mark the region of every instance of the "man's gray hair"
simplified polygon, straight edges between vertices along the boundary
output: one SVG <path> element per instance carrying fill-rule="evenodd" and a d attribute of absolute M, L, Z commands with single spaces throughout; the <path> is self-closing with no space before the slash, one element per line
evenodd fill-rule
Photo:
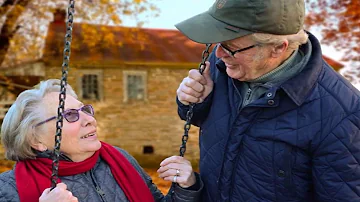
<path fill-rule="evenodd" d="M 36 156 L 31 147 L 31 143 L 38 142 L 38 135 L 35 130 L 34 125 L 46 119 L 48 117 L 44 117 L 46 108 L 42 105 L 44 96 L 52 92 L 60 92 L 60 80 L 56 79 L 49 79 L 41 82 L 32 89 L 23 91 L 9 109 L 4 118 L 1 129 L 1 140 L 5 150 L 5 157 L 10 160 L 18 161 L 19 160 L 32 159 Z M 66 94 L 77 98 L 77 96 L 69 84 L 66 89 Z"/>
<path fill-rule="evenodd" d="M 296 50 L 300 45 L 305 44 L 308 40 L 308 35 L 304 30 L 300 30 L 297 34 L 289 35 L 277 35 L 262 33 L 255 33 L 251 34 L 251 38 L 256 42 L 262 44 L 269 44 L 280 45 L 282 44 L 284 40 L 288 40 L 289 44 L 288 49 L 290 51 Z"/>

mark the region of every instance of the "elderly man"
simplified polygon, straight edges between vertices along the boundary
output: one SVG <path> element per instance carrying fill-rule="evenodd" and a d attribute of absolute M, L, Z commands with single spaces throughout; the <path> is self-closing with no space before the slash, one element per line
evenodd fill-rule
<path fill-rule="evenodd" d="M 311 34 L 302 30 L 305 12 L 304 0 L 217 0 L 209 10 L 175 25 L 179 30 L 192 40 L 201 43 L 217 43 L 202 75 L 196 70 L 191 70 L 177 90 L 178 111 L 181 118 L 185 119 L 189 103 L 196 103 L 192 123 L 200 127 L 200 169 L 205 188 L 201 201 L 231 201 L 235 202 L 256 201 L 300 201 L 304 202 L 319 201 L 360 201 L 360 105 L 359 92 L 323 60 L 319 41 Z"/>

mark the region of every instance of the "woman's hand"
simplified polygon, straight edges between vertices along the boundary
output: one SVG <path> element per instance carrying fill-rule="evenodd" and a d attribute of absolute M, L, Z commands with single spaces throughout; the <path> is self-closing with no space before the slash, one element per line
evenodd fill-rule
<path fill-rule="evenodd" d="M 184 158 L 180 156 L 172 156 L 167 158 L 160 163 L 160 168 L 156 171 L 159 173 L 159 177 L 162 178 L 167 181 L 171 181 L 179 184 L 180 187 L 186 188 L 191 186 L 195 184 L 196 182 L 196 178 L 194 173 L 190 162 Z"/>
<path fill-rule="evenodd" d="M 45 189 L 39 199 L 39 202 L 45 202 L 49 201 L 54 202 L 78 202 L 78 201 L 77 197 L 73 196 L 71 192 L 67 190 L 67 185 L 63 183 L 59 183 L 54 189 L 50 191 L 51 188 L 49 188 Z"/>

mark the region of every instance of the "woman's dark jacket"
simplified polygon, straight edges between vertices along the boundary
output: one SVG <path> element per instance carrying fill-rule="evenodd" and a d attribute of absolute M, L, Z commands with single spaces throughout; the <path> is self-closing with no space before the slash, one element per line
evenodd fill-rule
<path fill-rule="evenodd" d="M 78 199 L 79 202 L 116 202 L 114 201 L 123 202 L 128 202 L 127 198 L 122 190 L 115 180 L 108 165 L 100 157 L 93 169 L 85 173 L 71 176 L 60 177 L 61 181 L 67 185 L 68 190 L 72 192 Z M 152 180 L 144 171 L 134 158 L 124 150 L 117 148 L 130 162 L 147 184 L 156 202 L 170 202 L 174 201 L 185 202 L 195 202 L 199 201 L 200 193 L 203 188 L 203 185 L 198 174 L 196 174 L 197 184 L 192 186 L 198 189 L 184 189 L 176 185 L 174 191 L 170 189 L 168 195 L 164 196 L 152 181 Z M 1 174 L 0 175 L 0 202 L 19 202 L 19 199 L 15 180 L 14 169 Z M 49 180 L 49 186 L 50 184 L 50 178 Z"/>

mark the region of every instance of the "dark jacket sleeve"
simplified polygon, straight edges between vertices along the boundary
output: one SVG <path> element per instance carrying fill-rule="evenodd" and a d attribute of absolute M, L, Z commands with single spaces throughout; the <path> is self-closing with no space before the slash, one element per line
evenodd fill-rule
<path fill-rule="evenodd" d="M 360 168 L 359 164 L 360 160 L 360 112 L 358 111 L 345 117 L 332 129 L 330 133 L 326 134 L 320 139 L 319 144 L 313 155 L 313 167 L 312 171 L 315 194 L 316 201 L 322 202 L 335 201 L 353 201 L 351 202 L 360 201 Z M 331 117 L 326 121 L 332 121 Z"/>
<path fill-rule="evenodd" d="M 213 93 L 212 91 L 205 99 L 204 102 L 195 105 L 193 109 L 193 116 L 191 120 L 191 124 L 200 127 L 201 123 L 205 120 L 209 112 L 212 103 Z M 216 82 L 215 79 L 216 63 L 216 59 L 214 49 L 210 56 L 208 61 L 210 62 L 210 69 L 211 77 L 214 82 L 214 88 L 212 89 L 215 89 Z M 183 120 L 186 120 L 186 116 L 189 109 L 189 106 L 183 104 L 179 101 L 177 95 L 176 98 L 176 102 L 178 106 L 178 113 L 179 117 Z"/>
<path fill-rule="evenodd" d="M 0 202 L 20 202 L 17 190 L 16 185 L 14 174 L 14 170 L 11 170 L 0 174 Z"/>
<path fill-rule="evenodd" d="M 150 190 L 156 202 L 174 202 L 172 201 L 181 202 L 196 202 L 200 201 L 201 193 L 203 189 L 203 182 L 202 182 L 198 173 L 195 173 L 196 177 L 196 183 L 194 187 L 198 188 L 196 189 L 185 189 L 177 185 L 176 184 L 174 189 L 170 188 L 167 195 L 165 197 L 153 182 L 151 178 L 143 169 L 138 163 L 135 158 L 134 158 L 128 153 L 124 150 L 116 147 L 130 162 L 139 173 L 143 179 L 144 179 Z"/>

